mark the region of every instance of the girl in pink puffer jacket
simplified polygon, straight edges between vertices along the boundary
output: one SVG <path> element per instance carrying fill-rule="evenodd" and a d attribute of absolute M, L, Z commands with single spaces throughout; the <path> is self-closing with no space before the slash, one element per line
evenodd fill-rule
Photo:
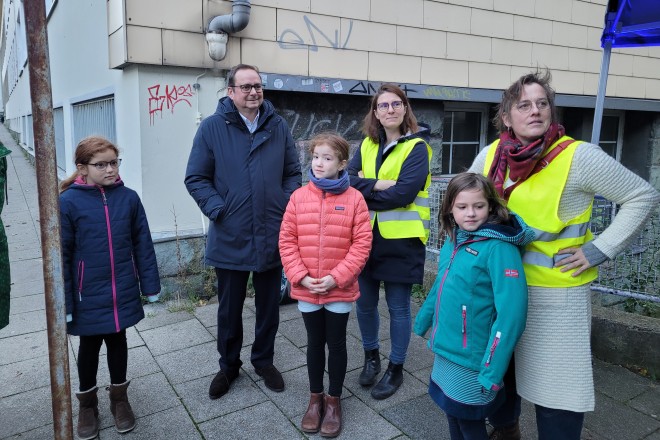
<path fill-rule="evenodd" d="M 321 431 L 323 437 L 335 437 L 340 433 L 342 422 L 340 398 L 347 367 L 346 332 L 348 317 L 353 303 L 359 296 L 358 277 L 367 260 L 371 248 L 372 232 L 367 205 L 361 193 L 350 186 L 346 168 L 350 146 L 341 136 L 331 133 L 323 133 L 313 138 L 310 147 L 312 162 L 308 184 L 293 193 L 287 206 L 280 229 L 279 246 L 284 270 L 291 283 L 291 297 L 298 300 L 298 307 L 302 314 L 308 337 L 307 362 L 311 396 L 308 408 L 301 422 L 301 429 L 309 434 Z M 324 394 L 323 380 L 326 343 L 329 351 L 328 360 L 329 384 L 328 395 Z"/>

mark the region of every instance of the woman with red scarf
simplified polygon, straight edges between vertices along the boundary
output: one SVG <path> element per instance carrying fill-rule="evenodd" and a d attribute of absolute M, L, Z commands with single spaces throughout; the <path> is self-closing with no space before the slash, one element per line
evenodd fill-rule
<path fill-rule="evenodd" d="M 529 304 L 526 328 L 518 344 L 505 381 L 507 401 L 489 420 L 496 428 L 491 439 L 521 439 L 518 424 L 521 397 L 535 404 L 539 440 L 579 440 L 585 412 L 594 410 L 594 396 L 590 341 L 591 305 L 590 284 L 597 276 L 597 266 L 624 250 L 641 231 L 660 198 L 658 192 L 645 181 L 628 170 L 595 145 L 570 138 L 557 121 L 554 90 L 550 86 L 550 72 L 537 72 L 522 76 L 505 91 L 494 121 L 501 137 L 478 155 L 470 169 L 488 176 L 511 210 L 520 215 L 536 232 L 536 239 L 525 248 L 523 259 L 528 286 Z M 595 193 L 622 206 L 614 220 L 598 237 L 593 237 L 588 227 Z"/>

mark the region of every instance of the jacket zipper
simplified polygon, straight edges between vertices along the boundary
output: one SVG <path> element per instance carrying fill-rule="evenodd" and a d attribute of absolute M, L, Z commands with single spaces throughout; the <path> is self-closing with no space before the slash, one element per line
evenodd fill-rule
<path fill-rule="evenodd" d="M 491 361 L 501 337 L 501 331 L 497 331 L 495 337 L 491 346 L 490 349 L 489 355 L 486 361 L 485 366 L 487 367 L 490 365 Z"/>
<path fill-rule="evenodd" d="M 438 317 L 441 297 L 443 288 L 448 274 L 454 258 L 459 248 L 456 246 L 451 255 L 450 261 L 444 273 L 438 290 L 434 313 L 435 321 L 433 325 L 430 342 L 432 347 L 434 344 L 434 342 L 438 324 Z"/>
<path fill-rule="evenodd" d="M 114 252 L 112 242 L 112 236 L 108 206 L 105 192 L 103 188 L 99 187 L 102 197 L 105 214 L 109 248 L 111 276 L 111 282 L 113 301 L 113 308 L 116 330 L 118 333 L 121 329 L 119 323 L 117 299 L 116 279 L 115 275 Z"/>
<path fill-rule="evenodd" d="M 82 290 L 84 274 L 84 261 L 80 260 L 78 264 L 78 278 L 79 282 L 78 289 L 79 297 L 79 301 L 82 301 Z"/>
<path fill-rule="evenodd" d="M 138 279 L 139 279 L 138 271 L 135 262 L 134 254 L 132 252 L 131 254 L 131 258 L 134 271 L 135 278 Z"/>
<path fill-rule="evenodd" d="M 450 261 L 443 275 L 442 280 L 439 287 L 435 306 L 434 315 L 435 322 L 434 320 L 430 340 L 431 347 L 434 345 L 436 331 L 437 331 L 440 302 L 442 291 L 448 274 L 454 259 L 458 251 L 462 246 L 475 242 L 487 240 L 487 238 L 481 238 L 483 239 L 468 240 L 462 243 L 455 246 L 451 256 Z"/>
<path fill-rule="evenodd" d="M 467 307 L 466 305 L 462 305 L 462 332 L 463 344 L 463 348 L 467 348 Z"/>
<path fill-rule="evenodd" d="M 320 225 L 319 236 L 319 263 L 322 261 L 323 238 L 324 236 L 323 232 L 324 228 L 324 218 L 325 218 L 324 214 L 326 198 L 326 192 L 322 190 L 321 200 L 321 204 L 319 224 Z M 315 277 L 320 277 L 320 270 L 321 266 L 319 265 L 318 271 Z M 318 301 L 320 304 L 320 297 Z"/>

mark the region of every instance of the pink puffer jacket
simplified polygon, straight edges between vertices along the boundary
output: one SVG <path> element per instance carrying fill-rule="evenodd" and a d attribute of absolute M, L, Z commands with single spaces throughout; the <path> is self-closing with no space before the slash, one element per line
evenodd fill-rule
<path fill-rule="evenodd" d="M 285 272 L 292 285 L 291 297 L 297 299 L 316 304 L 323 304 L 331 302 L 353 302 L 360 296 L 357 278 L 366 263 L 371 249 L 372 233 L 367 205 L 361 193 L 350 186 L 344 193 L 336 195 L 321 191 L 311 182 L 293 193 L 287 206 L 281 226 L 279 240 L 280 253 Z M 331 274 L 338 286 L 324 295 L 313 294 L 299 284 L 306 275 L 319 278 Z"/>

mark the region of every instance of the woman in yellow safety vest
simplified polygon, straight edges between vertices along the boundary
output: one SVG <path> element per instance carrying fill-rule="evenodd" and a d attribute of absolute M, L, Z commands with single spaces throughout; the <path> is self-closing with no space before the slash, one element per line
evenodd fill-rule
<path fill-rule="evenodd" d="M 390 316 L 391 349 L 388 368 L 371 392 L 373 399 L 385 399 L 395 393 L 403 381 L 403 368 L 410 339 L 412 323 L 410 301 L 413 284 L 421 284 L 423 280 L 426 242 L 429 234 L 430 210 L 427 190 L 430 183 L 430 167 L 431 149 L 427 142 L 430 135 L 429 127 L 419 127 L 405 93 L 397 85 L 383 84 L 372 98 L 369 110 L 364 120 L 363 131 L 366 137 L 351 160 L 349 166 L 351 185 L 362 193 L 370 211 L 373 234 L 373 243 L 368 262 L 358 279 L 361 295 L 357 302 L 357 316 L 365 352 L 364 366 L 358 381 L 364 387 L 373 385 L 380 371 L 378 302 L 381 281 L 384 282 L 385 296 Z"/>
<path fill-rule="evenodd" d="M 597 276 L 597 265 L 616 256 L 640 233 L 660 196 L 646 181 L 631 172 L 595 145 L 569 138 L 557 121 L 554 90 L 550 87 L 550 72 L 524 74 L 505 91 L 494 121 L 501 137 L 478 155 L 470 169 L 488 176 L 501 196 L 508 201 L 508 208 L 520 215 L 528 225 L 536 229 L 536 240 L 526 247 L 523 260 L 528 285 L 529 307 L 525 332 L 518 344 L 505 381 L 507 401 L 489 421 L 497 428 L 490 438 L 519 439 L 520 396 L 535 404 L 539 439 L 579 440 L 585 412 L 594 410 L 594 395 L 590 343 L 591 303 L 590 284 Z M 594 239 L 589 229 L 593 199 L 596 193 L 622 206 L 612 224 Z"/>

